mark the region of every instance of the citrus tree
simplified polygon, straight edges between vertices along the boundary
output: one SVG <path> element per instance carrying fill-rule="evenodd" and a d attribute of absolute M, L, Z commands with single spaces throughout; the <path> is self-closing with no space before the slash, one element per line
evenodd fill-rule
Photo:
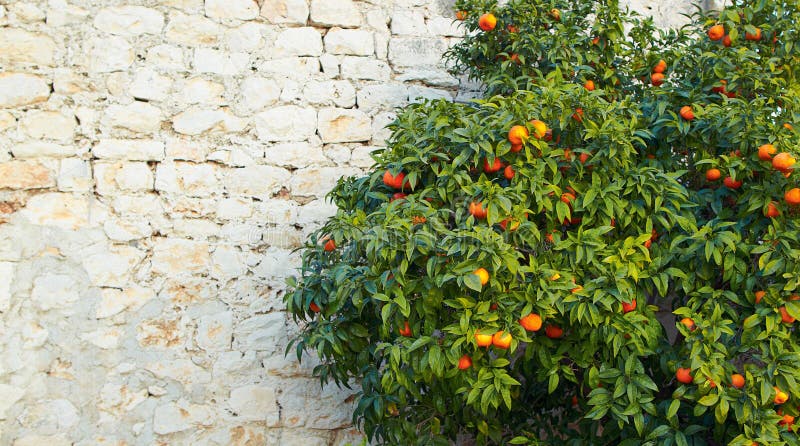
<path fill-rule="evenodd" d="M 793 424 L 800 400 L 800 351 L 794 319 L 800 318 L 800 181 L 792 173 L 798 138 L 793 126 L 798 108 L 798 5 L 793 1 L 734 1 L 722 11 L 696 12 L 682 30 L 658 30 L 651 20 L 620 9 L 615 1 L 512 0 L 501 6 L 490 0 L 457 0 L 456 15 L 469 34 L 446 55 L 453 69 L 483 83 L 485 98 L 468 104 L 434 100 L 405 107 L 391 126 L 392 136 L 368 177 L 342 179 L 329 196 L 340 211 L 308 239 L 299 278 L 291 280 L 285 303 L 302 328 L 289 349 L 317 351 L 321 363 L 313 371 L 323 381 L 359 388 L 353 418 L 376 444 L 446 445 L 465 437 L 482 444 L 656 445 L 799 445 Z"/>

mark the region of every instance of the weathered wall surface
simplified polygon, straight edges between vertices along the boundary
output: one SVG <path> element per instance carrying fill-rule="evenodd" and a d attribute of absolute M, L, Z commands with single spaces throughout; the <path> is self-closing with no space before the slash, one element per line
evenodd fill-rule
<path fill-rule="evenodd" d="M 321 199 L 340 175 L 362 173 L 371 163 L 369 152 L 382 145 L 394 108 L 418 97 L 456 97 L 458 82 L 440 67 L 440 55 L 461 32 L 452 23 L 452 0 L 0 0 L 0 443 L 21 446 L 190 444 L 340 446 L 358 438 L 349 425 L 350 394 L 332 387 L 322 390 L 310 376 L 313 360 L 300 365 L 282 355 L 293 326 L 281 310 L 284 279 L 299 263 L 292 249 L 333 210 Z"/>

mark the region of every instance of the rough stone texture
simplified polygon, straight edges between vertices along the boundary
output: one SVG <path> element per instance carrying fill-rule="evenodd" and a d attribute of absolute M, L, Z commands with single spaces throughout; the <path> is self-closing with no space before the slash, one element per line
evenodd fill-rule
<path fill-rule="evenodd" d="M 282 354 L 295 327 L 282 308 L 285 279 L 297 271 L 303 237 L 337 211 L 324 197 L 340 176 L 365 173 L 373 163 L 370 154 L 384 145 L 397 107 L 422 98 L 455 98 L 460 82 L 441 65 L 441 53 L 463 34 L 452 18 L 452 0 L 0 0 L 0 328 L 0 444 L 17 446 L 210 444 L 215 445 L 342 446 L 361 443 L 360 436 L 350 425 L 353 395 L 330 385 L 323 390 L 311 375 L 315 362 L 310 354 L 302 364 Z M 659 24 L 679 24 L 689 2 L 628 1 L 636 10 L 655 14 Z"/>

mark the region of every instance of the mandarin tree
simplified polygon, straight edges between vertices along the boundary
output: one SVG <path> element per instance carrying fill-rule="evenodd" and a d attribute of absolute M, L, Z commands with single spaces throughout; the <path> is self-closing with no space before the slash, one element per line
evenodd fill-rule
<path fill-rule="evenodd" d="M 430 101 L 405 107 L 392 125 L 387 149 L 374 154 L 375 167 L 368 177 L 342 179 L 329 196 L 340 210 L 308 239 L 299 278 L 291 281 L 285 302 L 301 328 L 290 349 L 316 351 L 321 362 L 313 371 L 324 382 L 359 387 L 353 419 L 378 444 L 445 445 L 464 437 L 482 444 L 661 445 L 768 445 L 799 444 L 792 424 L 800 402 L 800 350 L 795 319 L 800 317 L 800 178 L 792 174 L 798 138 L 794 127 L 798 112 L 797 42 L 800 11 L 795 1 L 734 1 L 722 11 L 696 12 L 681 30 L 660 30 L 650 20 L 620 9 L 616 1 L 510 0 L 502 6 L 491 0 L 457 0 L 457 16 L 469 34 L 445 55 L 453 68 L 484 85 L 484 99 L 466 103 Z"/>

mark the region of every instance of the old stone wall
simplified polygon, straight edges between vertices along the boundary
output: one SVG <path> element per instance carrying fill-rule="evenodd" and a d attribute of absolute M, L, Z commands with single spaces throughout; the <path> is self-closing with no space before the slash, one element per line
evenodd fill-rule
<path fill-rule="evenodd" d="M 363 173 L 371 165 L 370 152 L 383 144 L 394 108 L 420 97 L 457 98 L 459 83 L 440 65 L 440 56 L 461 32 L 452 22 L 452 0 L 0 0 L 0 444 L 21 446 L 194 444 L 211 445 L 342 445 L 359 440 L 350 423 L 351 395 L 332 386 L 323 390 L 311 376 L 312 357 L 301 365 L 283 353 L 294 326 L 282 310 L 283 281 L 299 264 L 293 249 L 334 210 L 322 198 L 340 176 Z M 661 15 L 661 23 L 674 23 L 675 4 L 636 2 L 637 9 Z"/>

